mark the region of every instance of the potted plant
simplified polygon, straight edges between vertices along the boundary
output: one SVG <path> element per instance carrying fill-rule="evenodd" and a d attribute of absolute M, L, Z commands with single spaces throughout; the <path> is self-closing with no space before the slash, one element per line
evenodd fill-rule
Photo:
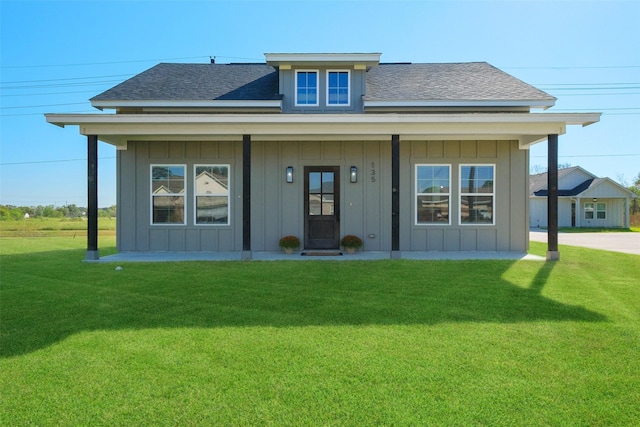
<path fill-rule="evenodd" d="M 341 239 L 340 243 L 342 247 L 344 247 L 347 253 L 355 253 L 358 249 L 362 247 L 363 243 L 361 239 L 354 235 L 346 235 Z"/>
<path fill-rule="evenodd" d="M 295 250 L 297 250 L 300 246 L 300 240 L 295 236 L 290 235 L 282 237 L 279 241 L 279 246 L 285 253 L 290 254 Z"/>

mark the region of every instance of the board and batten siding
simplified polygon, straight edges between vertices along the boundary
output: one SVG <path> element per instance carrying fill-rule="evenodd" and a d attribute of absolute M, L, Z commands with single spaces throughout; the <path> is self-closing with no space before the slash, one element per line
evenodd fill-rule
<path fill-rule="evenodd" d="M 285 235 L 297 235 L 304 246 L 304 166 L 338 166 L 340 170 L 340 235 L 353 234 L 362 238 L 364 243 L 363 250 L 389 250 L 391 244 L 390 179 L 390 142 L 366 141 L 341 141 L 269 142 L 253 141 L 252 146 L 252 202 L 251 206 L 252 228 L 252 250 L 278 251 L 278 240 Z M 285 183 L 285 171 L 288 166 L 294 167 L 294 183 Z M 350 166 L 358 167 L 358 183 L 351 183 L 349 178 Z"/>
<path fill-rule="evenodd" d="M 238 185 L 242 180 L 242 142 L 232 142 L 128 141 L 127 150 L 117 150 L 118 161 L 117 176 L 118 198 L 117 229 L 117 246 L 119 251 L 242 251 L 242 187 Z M 194 225 L 194 168 L 195 164 L 230 164 L 230 225 Z M 186 165 L 185 225 L 151 225 L 150 165 L 177 164 Z"/>
<path fill-rule="evenodd" d="M 526 251 L 529 245 L 528 226 L 528 150 L 519 150 L 517 141 L 464 140 L 460 141 L 401 141 L 401 223 L 400 250 L 411 251 Z M 415 185 L 415 164 L 446 164 L 451 165 L 450 225 L 415 225 L 414 212 L 416 208 Z M 460 183 L 460 164 L 495 165 L 495 190 L 494 211 L 495 225 L 461 225 L 459 221 Z"/>
<path fill-rule="evenodd" d="M 517 141 L 405 141 L 400 139 L 400 251 L 525 251 L 528 247 L 528 150 L 519 150 Z M 127 150 L 118 151 L 118 250 L 123 251 L 242 251 L 242 141 L 230 142 L 129 141 Z M 252 141 L 251 188 L 251 250 L 256 251 L 277 251 L 279 238 L 290 233 L 304 239 L 304 166 L 338 166 L 340 170 L 340 235 L 355 234 L 363 239 L 365 251 L 391 251 L 391 138 L 386 141 L 261 141 L 257 138 Z M 193 168 L 195 164 L 229 164 L 231 168 L 230 225 L 194 225 Z M 415 225 L 415 164 L 451 164 L 452 180 L 451 205 L 452 225 Z M 150 168 L 152 164 L 186 164 L 186 225 L 150 225 Z M 459 164 L 493 164 L 496 172 L 494 225 L 459 225 Z M 285 183 L 286 166 L 294 167 L 294 183 Z M 349 182 L 350 166 L 358 167 L 358 183 Z"/>

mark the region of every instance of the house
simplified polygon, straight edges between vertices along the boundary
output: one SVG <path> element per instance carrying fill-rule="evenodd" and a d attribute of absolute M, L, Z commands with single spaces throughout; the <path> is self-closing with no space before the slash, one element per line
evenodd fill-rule
<path fill-rule="evenodd" d="M 117 246 L 120 251 L 238 251 L 247 260 L 254 251 L 278 251 L 278 240 L 285 235 L 298 235 L 305 249 L 337 249 L 341 236 L 352 234 L 362 237 L 365 251 L 388 251 L 393 258 L 407 251 L 526 251 L 528 247 L 528 186 L 529 148 L 540 141 L 549 141 L 549 165 L 557 165 L 557 136 L 566 133 L 566 125 L 587 125 L 599 121 L 600 113 L 532 113 L 553 107 L 555 98 L 486 63 L 380 63 L 380 53 L 266 53 L 264 63 L 212 64 L 159 64 L 90 99 L 94 108 L 115 111 L 111 114 L 46 114 L 47 122 L 61 126 L 75 125 L 87 136 L 89 204 L 97 209 L 97 140 L 117 147 Z M 97 259 L 97 228 L 89 215 L 88 259 Z M 211 192 L 205 191 L 198 181 L 203 171 L 211 181 Z M 558 250 L 550 242 L 550 253 Z"/>
<path fill-rule="evenodd" d="M 609 178 L 599 178 L 579 166 L 562 169 L 558 171 L 558 226 L 563 227 L 599 227 L 612 228 L 616 227 L 629 228 L 630 224 L 629 210 L 631 202 L 637 196 L 632 192 Z M 530 227 L 547 227 L 547 188 L 547 173 L 530 175 Z"/>

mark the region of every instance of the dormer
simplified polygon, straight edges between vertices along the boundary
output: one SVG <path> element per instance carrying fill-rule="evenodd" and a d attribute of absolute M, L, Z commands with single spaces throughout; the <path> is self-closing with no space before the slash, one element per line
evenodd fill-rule
<path fill-rule="evenodd" d="M 275 67 L 278 71 L 280 92 L 283 96 L 283 112 L 296 113 L 358 113 L 363 111 L 362 99 L 366 86 L 366 73 L 370 68 L 378 65 L 381 53 L 266 53 L 265 57 L 268 65 Z"/>

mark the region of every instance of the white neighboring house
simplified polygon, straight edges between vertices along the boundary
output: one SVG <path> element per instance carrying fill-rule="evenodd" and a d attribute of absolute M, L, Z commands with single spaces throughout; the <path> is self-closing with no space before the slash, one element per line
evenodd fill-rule
<path fill-rule="evenodd" d="M 609 178 L 599 178 L 578 166 L 558 170 L 558 227 L 579 227 L 630 228 L 629 208 L 631 200 L 637 196 L 632 192 Z M 530 227 L 547 227 L 547 197 L 548 193 L 547 182 L 547 173 L 530 175 Z"/>

